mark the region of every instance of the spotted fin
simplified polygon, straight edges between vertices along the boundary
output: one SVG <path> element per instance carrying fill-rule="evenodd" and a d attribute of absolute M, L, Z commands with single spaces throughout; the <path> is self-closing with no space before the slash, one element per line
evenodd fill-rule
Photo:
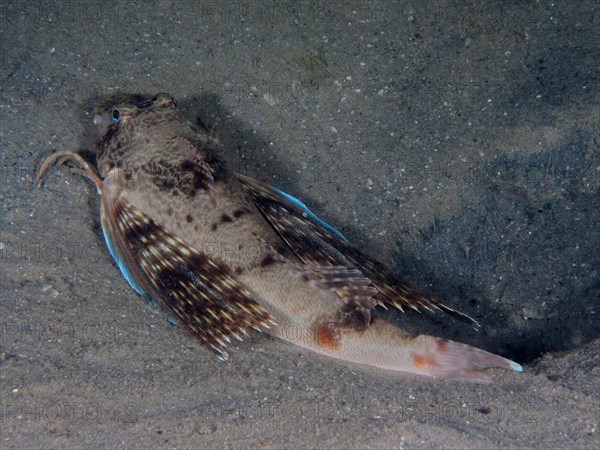
<path fill-rule="evenodd" d="M 102 226 L 108 236 L 109 249 L 111 244 L 116 256 L 117 263 L 132 286 L 139 289 L 167 309 L 171 316 L 204 345 L 222 359 L 227 359 L 226 347 L 232 337 L 241 339 L 250 327 L 260 331 L 273 322 L 269 313 L 253 299 L 253 293 L 237 282 L 226 265 L 213 260 L 203 253 L 193 248 L 166 230 L 158 223 L 132 205 L 118 187 L 118 175 L 112 171 L 105 179 L 102 200 Z"/>
<path fill-rule="evenodd" d="M 406 307 L 417 311 L 422 308 L 430 310 L 442 310 L 476 326 L 479 324 L 470 317 L 445 305 L 435 297 L 404 281 L 383 264 L 363 253 L 345 239 L 341 233 L 317 217 L 300 201 L 265 183 L 237 173 L 236 176 L 261 212 L 298 257 L 307 264 L 340 266 L 359 269 L 365 277 L 369 278 L 377 292 L 375 299 L 380 305 L 393 306 L 404 312 Z"/>

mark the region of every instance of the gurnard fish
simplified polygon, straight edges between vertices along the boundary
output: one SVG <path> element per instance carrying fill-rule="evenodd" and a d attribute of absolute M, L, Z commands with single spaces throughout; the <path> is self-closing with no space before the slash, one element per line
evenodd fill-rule
<path fill-rule="evenodd" d="M 341 233 L 313 214 L 301 201 L 265 183 L 227 170 L 218 139 L 203 126 L 186 121 L 171 95 L 120 95 L 110 96 L 97 106 L 94 122 L 97 129 L 95 167 L 76 152 L 60 152 L 49 157 L 40 168 L 37 183 L 51 165 L 71 161 L 81 166 L 70 169 L 93 180 L 101 197 L 101 224 L 106 244 L 119 269 L 135 291 L 158 304 L 204 346 L 222 360 L 228 359 L 227 346 L 233 337 L 240 340 L 253 328 L 330 357 L 381 368 L 439 378 L 488 382 L 487 368 L 501 368 L 522 371 L 520 364 L 471 346 L 432 336 L 408 333 L 381 317 L 375 307 L 393 306 L 401 311 L 426 309 L 447 311 L 476 324 L 474 320 L 399 278 L 389 268 L 355 248 Z"/>

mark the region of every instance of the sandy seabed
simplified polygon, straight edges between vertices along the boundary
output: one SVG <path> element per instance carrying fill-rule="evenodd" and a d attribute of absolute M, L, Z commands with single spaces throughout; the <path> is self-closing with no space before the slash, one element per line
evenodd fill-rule
<path fill-rule="evenodd" d="M 3 448 L 95 447 L 510 448 L 590 448 L 599 446 L 600 386 L 598 305 L 600 296 L 600 123 L 597 31 L 600 26 L 600 9 L 596 1 L 555 2 L 453 1 L 261 2 L 2 2 L 0 7 L 1 59 L 0 145 L 1 163 L 0 441 Z M 172 93 L 189 119 L 217 126 L 231 168 L 267 181 L 298 197 L 367 252 L 389 264 L 402 275 L 479 320 L 484 328 L 479 332 L 443 315 L 385 312 L 387 319 L 481 347 L 522 363 L 524 374 L 494 371 L 491 385 L 442 382 L 341 363 L 256 333 L 232 348 L 230 362 L 220 363 L 129 288 L 104 246 L 98 218 L 99 199 L 92 184 L 61 169 L 49 172 L 42 190 L 32 186 L 36 168 L 53 151 L 94 149 L 93 105 L 100 96 L 113 92 Z"/>

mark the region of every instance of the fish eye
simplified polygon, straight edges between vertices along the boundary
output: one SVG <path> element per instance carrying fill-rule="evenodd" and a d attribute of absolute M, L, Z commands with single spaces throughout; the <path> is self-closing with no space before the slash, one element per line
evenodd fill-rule
<path fill-rule="evenodd" d="M 112 119 L 114 123 L 118 122 L 118 121 L 120 117 L 120 112 L 118 110 L 114 110 L 112 114 Z"/>

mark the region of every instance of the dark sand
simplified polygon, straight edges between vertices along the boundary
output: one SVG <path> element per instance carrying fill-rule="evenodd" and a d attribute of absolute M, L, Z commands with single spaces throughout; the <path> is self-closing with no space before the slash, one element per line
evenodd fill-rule
<path fill-rule="evenodd" d="M 4 447 L 369 447 L 442 448 L 553 447 L 590 448 L 599 445 L 600 385 L 598 304 L 600 295 L 600 111 L 598 74 L 600 11 L 597 1 L 519 1 L 317 2 L 184 3 L 161 1 L 134 6 L 125 2 L 1 2 L 1 81 L 0 125 L 2 218 L 0 445 Z M 268 181 L 299 197 L 366 251 L 484 324 L 480 333 L 444 315 L 384 313 L 391 320 L 479 346 L 521 362 L 526 372 L 493 371 L 493 385 L 441 382 L 342 363 L 257 334 L 232 349 L 230 362 L 221 363 L 130 290 L 106 251 L 99 227 L 99 199 L 92 184 L 63 170 L 51 170 L 41 191 L 33 188 L 34 171 L 52 151 L 93 148 L 92 107 L 98 96 L 116 91 L 174 94 L 188 118 L 218 125 L 232 168 Z"/>

